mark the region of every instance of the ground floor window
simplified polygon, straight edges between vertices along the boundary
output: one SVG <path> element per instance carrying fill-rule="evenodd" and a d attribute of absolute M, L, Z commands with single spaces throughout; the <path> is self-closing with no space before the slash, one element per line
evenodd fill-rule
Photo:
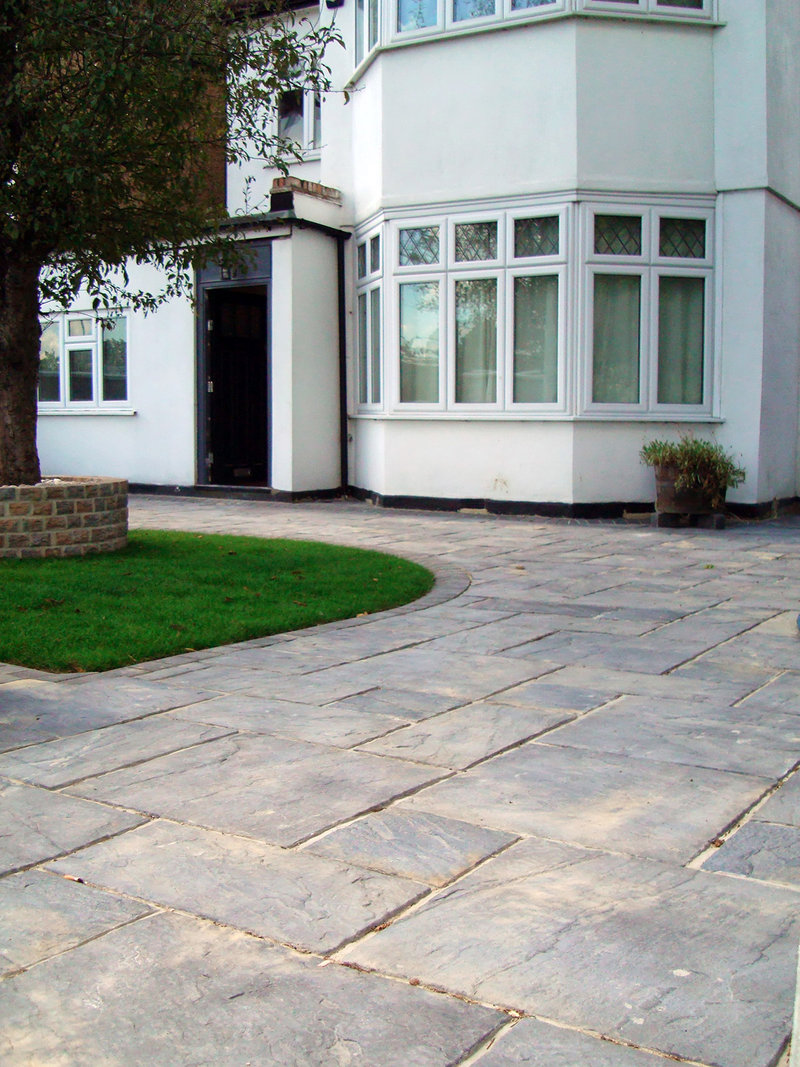
<path fill-rule="evenodd" d="M 128 344 L 127 317 L 123 314 L 101 316 L 86 313 L 59 315 L 47 318 L 42 324 L 40 355 L 38 399 L 43 408 L 73 408 L 77 410 L 118 405 L 128 402 Z"/>
<path fill-rule="evenodd" d="M 468 215 L 448 214 L 386 220 L 380 229 L 357 242 L 358 404 L 390 410 L 531 412 L 584 415 L 710 414 L 712 397 L 713 208 L 699 199 L 684 206 L 578 201 Z"/>

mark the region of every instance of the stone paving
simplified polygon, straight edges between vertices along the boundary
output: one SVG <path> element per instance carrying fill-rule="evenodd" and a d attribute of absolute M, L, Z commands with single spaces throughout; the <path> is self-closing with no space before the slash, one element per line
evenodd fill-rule
<path fill-rule="evenodd" d="M 771 1067 L 784 1062 L 790 1031 L 800 919 L 800 731 L 800 520 L 735 525 L 724 532 L 655 529 L 636 525 L 385 511 L 353 502 L 295 504 L 133 497 L 131 525 L 316 539 L 381 549 L 426 561 L 438 583 L 425 599 L 396 611 L 90 676 L 61 677 L 0 664 L 0 1063 L 11 1065 L 335 1065 L 339 1067 L 656 1067 L 669 1061 L 714 1067 Z"/>

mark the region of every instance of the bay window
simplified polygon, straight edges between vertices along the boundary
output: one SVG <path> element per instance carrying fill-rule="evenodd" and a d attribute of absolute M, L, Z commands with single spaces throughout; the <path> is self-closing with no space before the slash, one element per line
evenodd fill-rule
<path fill-rule="evenodd" d="M 380 234 L 374 234 L 356 246 L 357 278 L 356 311 L 357 317 L 358 389 L 359 405 L 377 405 L 381 403 L 382 383 L 382 324 L 381 301 L 382 269 L 381 240 Z"/>

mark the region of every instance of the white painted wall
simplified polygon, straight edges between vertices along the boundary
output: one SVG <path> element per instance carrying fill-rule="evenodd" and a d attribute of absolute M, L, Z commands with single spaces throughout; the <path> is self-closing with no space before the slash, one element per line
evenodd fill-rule
<path fill-rule="evenodd" d="M 796 0 L 767 0 L 767 81 L 768 177 L 770 187 L 800 207 L 800 11 Z"/>
<path fill-rule="evenodd" d="M 128 322 L 128 384 L 131 415 L 83 415 L 41 414 L 38 421 L 39 449 L 43 473 L 50 474 L 119 476 L 134 482 L 168 485 L 186 485 L 195 483 L 195 340 L 193 312 L 188 300 L 171 301 L 152 315 L 130 314 Z M 132 283 L 157 289 L 161 283 L 156 271 L 145 268 L 132 269 Z M 73 310 L 82 310 L 80 300 Z"/>
<path fill-rule="evenodd" d="M 339 419 L 339 354 L 336 240 L 315 230 L 294 228 L 291 238 L 273 243 L 272 337 L 272 388 L 271 411 L 272 439 L 272 487 L 292 492 L 333 488 L 340 486 Z"/>

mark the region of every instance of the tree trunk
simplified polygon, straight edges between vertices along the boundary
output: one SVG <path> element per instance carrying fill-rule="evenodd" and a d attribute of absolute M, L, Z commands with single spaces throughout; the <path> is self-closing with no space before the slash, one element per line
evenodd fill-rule
<path fill-rule="evenodd" d="M 38 282 L 40 263 L 20 256 L 18 249 L 0 249 L 0 485 L 33 484 L 41 480 L 36 441 L 40 327 L 39 322 Z"/>

